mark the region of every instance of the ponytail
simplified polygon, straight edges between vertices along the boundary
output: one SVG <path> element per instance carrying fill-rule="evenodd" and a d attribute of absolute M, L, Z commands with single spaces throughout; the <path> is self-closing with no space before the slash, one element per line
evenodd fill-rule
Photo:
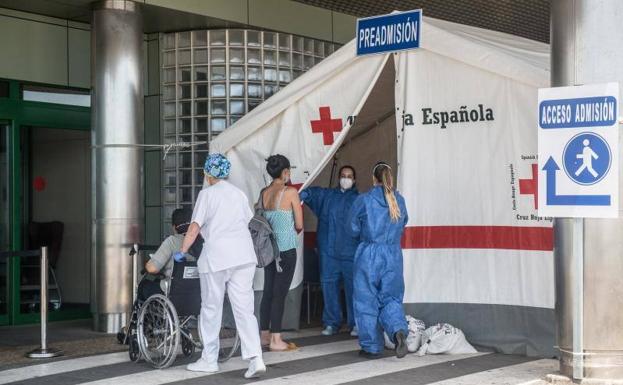
<path fill-rule="evenodd" d="M 391 167 L 387 164 L 383 162 L 379 162 L 373 169 L 373 175 L 377 182 L 381 183 L 384 191 L 385 198 L 388 204 L 389 208 L 389 214 L 391 219 L 395 224 L 401 216 L 401 212 L 393 189 L 393 179 L 391 171 Z"/>

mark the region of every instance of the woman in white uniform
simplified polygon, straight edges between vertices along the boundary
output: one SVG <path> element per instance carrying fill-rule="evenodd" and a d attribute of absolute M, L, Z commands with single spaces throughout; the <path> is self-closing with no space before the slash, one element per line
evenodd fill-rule
<path fill-rule="evenodd" d="M 242 358 L 250 361 L 249 368 L 245 374 L 245 378 L 254 378 L 265 372 L 266 367 L 263 361 L 257 320 L 254 314 L 254 302 L 253 281 L 257 260 L 248 226 L 249 222 L 253 215 L 246 195 L 239 189 L 225 180 L 228 176 L 231 165 L 225 156 L 218 154 L 211 154 L 207 159 L 204 168 L 205 177 L 209 186 L 199 193 L 193 212 L 192 219 L 179 253 L 186 253 L 200 232 L 205 241 L 198 263 L 202 299 L 200 325 L 204 346 L 201 358 L 196 362 L 188 365 L 187 369 L 193 371 L 218 372 L 219 331 L 221 324 L 224 295 L 226 289 L 231 303 L 236 324 L 241 340 Z"/>

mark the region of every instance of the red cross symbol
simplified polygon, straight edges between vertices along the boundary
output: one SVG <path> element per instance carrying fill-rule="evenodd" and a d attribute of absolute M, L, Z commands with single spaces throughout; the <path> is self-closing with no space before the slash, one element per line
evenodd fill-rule
<path fill-rule="evenodd" d="M 534 205 L 535 209 L 538 209 L 538 164 L 532 164 L 532 179 L 519 179 L 519 188 L 520 194 L 527 195 L 533 195 L 534 201 Z"/>
<path fill-rule="evenodd" d="M 340 132 L 342 129 L 342 119 L 331 119 L 331 114 L 330 107 L 326 106 L 319 108 L 320 120 L 311 120 L 312 133 L 322 133 L 324 145 L 332 145 L 334 142 L 334 132 Z"/>

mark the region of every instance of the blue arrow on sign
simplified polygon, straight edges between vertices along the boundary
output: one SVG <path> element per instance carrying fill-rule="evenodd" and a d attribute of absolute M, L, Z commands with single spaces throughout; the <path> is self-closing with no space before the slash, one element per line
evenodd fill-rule
<path fill-rule="evenodd" d="M 551 155 L 542 169 L 546 172 L 546 188 L 547 192 L 546 201 L 547 205 L 570 206 L 607 206 L 611 205 L 611 195 L 556 195 L 556 171 L 561 170 Z"/>

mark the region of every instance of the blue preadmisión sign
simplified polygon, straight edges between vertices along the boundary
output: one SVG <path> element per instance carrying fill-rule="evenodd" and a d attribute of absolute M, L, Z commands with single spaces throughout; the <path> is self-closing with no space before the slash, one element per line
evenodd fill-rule
<path fill-rule="evenodd" d="M 412 49 L 420 47 L 420 35 L 422 15 L 422 9 L 366 18 L 358 19 L 357 24 L 357 55 L 361 55 Z"/>

